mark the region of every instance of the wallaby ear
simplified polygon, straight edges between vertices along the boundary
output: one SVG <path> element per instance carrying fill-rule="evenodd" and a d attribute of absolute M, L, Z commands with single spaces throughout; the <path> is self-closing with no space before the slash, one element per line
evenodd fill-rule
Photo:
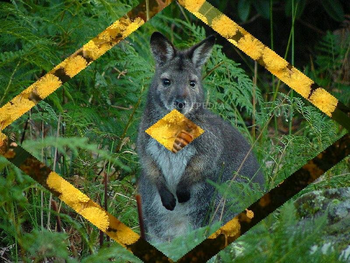
<path fill-rule="evenodd" d="M 189 56 L 195 66 L 195 67 L 200 68 L 206 61 L 210 56 L 213 46 L 215 42 L 215 37 L 216 36 L 212 35 L 207 38 L 194 46 L 189 50 Z"/>
<path fill-rule="evenodd" d="M 151 37 L 150 43 L 151 47 L 151 50 L 158 66 L 164 65 L 166 62 L 174 57 L 176 53 L 176 50 L 172 43 L 162 34 L 158 32 L 154 32 Z"/>

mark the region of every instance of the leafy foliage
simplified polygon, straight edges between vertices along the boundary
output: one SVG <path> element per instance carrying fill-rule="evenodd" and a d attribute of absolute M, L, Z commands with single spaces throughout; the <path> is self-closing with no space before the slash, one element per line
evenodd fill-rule
<path fill-rule="evenodd" d="M 186 47 L 204 39 L 208 30 L 194 21 L 193 16 L 173 4 L 131 36 L 115 47 L 5 130 L 7 134 L 31 153 L 95 200 L 102 204 L 107 200 L 107 209 L 135 231 L 139 231 L 134 195 L 139 166 L 135 146 L 138 124 L 149 84 L 154 71 L 154 65 L 148 43 L 151 32 L 158 30 L 169 36 L 178 47 Z M 216 45 L 203 73 L 208 108 L 236 126 L 252 144 L 265 173 L 267 190 L 273 187 L 346 132 L 300 97 L 286 92 L 283 86 L 276 92 L 270 93 L 267 86 L 276 86 L 267 73 L 258 77 L 253 73 L 243 71 L 245 65 L 231 60 L 221 45 Z M 0 4 L 0 40 L 2 44 L 0 48 L 0 107 L 85 43 L 139 2 L 135 1 L 55 1 L 20 1 Z M 0 156 L 0 216 L 1 256 L 8 261 L 41 261 L 45 260 L 75 262 L 140 261 L 116 244 L 99 244 L 99 231 L 65 205 L 54 199 L 59 209 L 53 209 L 50 194 L 34 181 Z M 296 257 L 303 253 L 302 260 L 318 259 L 330 262 L 338 258 L 338 254 L 331 251 L 324 253 L 317 250 L 311 253 L 311 247 L 318 242 L 319 232 L 326 225 L 322 219 L 300 225 L 292 205 L 288 204 L 220 254 L 215 260 L 227 262 L 231 260 L 294 262 Z M 345 82 L 349 41 L 329 32 L 316 49 L 315 64 L 311 64 L 306 71 L 316 82 L 332 90 L 345 103 L 350 102 L 349 84 Z M 158 246 L 174 258 L 178 258 L 219 226 L 215 226 L 211 229 L 203 228 L 171 243 Z M 348 174 L 348 161 L 335 169 L 313 188 L 349 186 L 349 182 L 343 174 Z M 243 183 L 232 186 L 231 196 L 240 196 L 239 207 L 243 209 L 258 198 L 261 193 Z M 251 5 L 260 14 L 267 17 L 270 12 L 268 1 L 242 1 L 238 3 L 243 9 L 239 11 L 243 21 L 250 18 Z M 104 193 L 104 177 L 108 177 L 108 183 Z M 226 191 L 225 187 L 218 186 L 218 191 Z M 257 256 L 256 248 L 262 253 Z"/>
<path fill-rule="evenodd" d="M 303 262 L 310 260 L 313 262 L 338 262 L 339 252 L 331 251 L 324 253 L 319 249 L 315 251 L 311 250 L 312 245 L 322 236 L 322 231 L 326 226 L 326 218 L 323 216 L 313 221 L 299 222 L 295 215 L 295 210 L 293 202 L 288 202 L 277 212 L 270 216 L 244 236 L 240 237 L 236 243 L 232 246 L 219 253 L 218 257 L 221 262 L 295 262 Z M 275 222 L 271 226 L 271 221 Z M 229 254 L 227 250 L 231 250 Z"/>

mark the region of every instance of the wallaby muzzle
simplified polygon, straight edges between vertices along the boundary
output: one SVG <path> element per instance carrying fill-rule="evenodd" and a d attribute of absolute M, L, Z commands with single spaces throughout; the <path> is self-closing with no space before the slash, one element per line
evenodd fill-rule
<path fill-rule="evenodd" d="M 179 98 L 175 100 L 174 103 L 175 109 L 176 109 L 181 112 L 184 110 L 186 103 L 187 102 L 183 99 Z"/>

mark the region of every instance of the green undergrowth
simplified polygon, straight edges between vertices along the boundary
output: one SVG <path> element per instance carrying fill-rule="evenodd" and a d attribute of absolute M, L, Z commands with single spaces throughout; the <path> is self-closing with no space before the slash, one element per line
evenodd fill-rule
<path fill-rule="evenodd" d="M 177 46 L 187 47 L 204 39 L 206 35 L 204 25 L 195 21 L 191 14 L 174 4 L 141 28 L 4 130 L 6 134 L 37 158 L 104 207 L 106 199 L 107 210 L 139 234 L 135 195 L 135 186 L 140 170 L 136 148 L 137 131 L 148 87 L 154 72 L 154 64 L 148 44 L 151 33 L 157 30 L 168 36 Z M 346 131 L 308 102 L 259 68 L 259 76 L 254 71 L 244 71 L 242 63 L 231 60 L 220 45 L 215 45 L 212 54 L 203 71 L 203 79 L 208 108 L 238 128 L 252 145 L 266 180 L 265 189 L 270 190 L 343 135 Z M 92 225 L 4 158 L 0 156 L 0 256 L 6 262 L 110 262 L 141 262 L 136 257 L 104 236 L 102 242 L 97 228 Z M 127 11 L 139 1 L 43 1 L 14 1 L 0 4 L 0 72 L 0 106 L 2 106 Z M 292 202 L 288 202 L 210 261 L 215 262 L 335 262 L 340 259 L 338 251 L 313 249 L 314 244 L 319 244 L 326 223 L 324 217 L 299 225 Z M 315 48 L 314 57 L 304 72 L 346 104 L 350 101 L 349 84 L 344 79 L 350 40 L 329 32 Z M 175 259 L 179 258 L 217 228 L 204 228 L 176 240 L 171 244 L 158 245 L 168 255 Z M 308 187 L 304 192 L 327 188 L 349 187 L 349 158 L 335 167 L 320 181 Z M 263 191 L 254 191 L 245 183 L 234 185 L 230 194 L 239 200 L 239 208 L 244 209 L 259 198 Z M 218 191 L 225 191 L 225 187 L 218 186 Z M 104 177 L 109 178 L 105 189 Z"/>

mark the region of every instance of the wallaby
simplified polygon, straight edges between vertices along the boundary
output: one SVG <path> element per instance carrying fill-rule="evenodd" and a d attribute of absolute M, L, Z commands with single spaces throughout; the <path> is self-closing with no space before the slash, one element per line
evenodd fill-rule
<path fill-rule="evenodd" d="M 233 179 L 240 166 L 239 175 L 249 178 L 253 182 L 263 185 L 264 180 L 255 157 L 250 150 L 250 146 L 239 132 L 228 123 L 224 121 L 205 107 L 205 101 L 201 81 L 201 72 L 202 66 L 210 55 L 216 38 L 212 36 L 186 50 L 177 50 L 170 41 L 158 31 L 151 35 L 150 45 L 156 64 L 156 71 L 149 90 L 146 104 L 139 128 L 137 145 L 141 166 L 141 173 L 138 183 L 138 191 L 141 195 L 144 226 L 147 240 L 157 243 L 168 241 L 191 230 L 207 225 L 209 221 L 208 213 L 212 206 L 218 206 L 221 197 L 216 188 L 208 182 L 223 183 Z M 176 109 L 197 125 L 201 127 L 205 132 L 177 153 L 173 153 L 144 132 L 173 109 Z M 227 221 L 234 216 L 233 212 L 227 210 L 222 221 Z M 215 216 L 214 220 L 219 220 L 219 216 Z M 242 180 L 240 176 L 234 180 Z"/>

